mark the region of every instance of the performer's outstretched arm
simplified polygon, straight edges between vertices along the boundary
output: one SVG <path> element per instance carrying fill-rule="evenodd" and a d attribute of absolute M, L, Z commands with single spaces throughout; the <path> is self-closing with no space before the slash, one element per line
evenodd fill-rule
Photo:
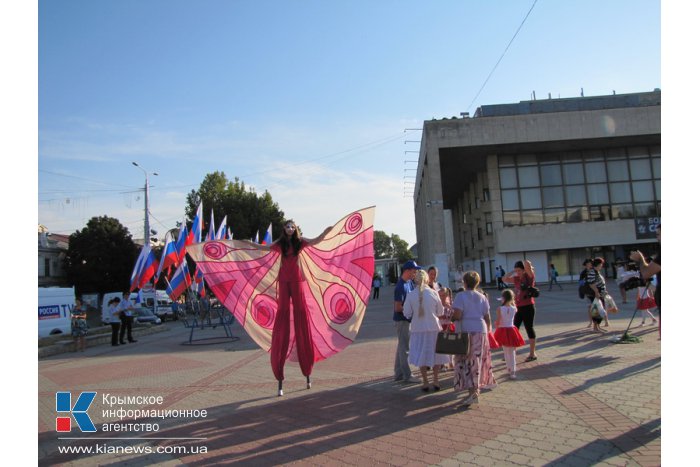
<path fill-rule="evenodd" d="M 266 245 L 256 243 L 252 241 L 248 240 L 236 240 L 245 244 L 249 245 L 254 248 L 260 250 L 269 251 L 271 250 L 271 246 L 272 244 L 264 244 Z M 274 244 L 275 242 L 272 243 Z"/>
<path fill-rule="evenodd" d="M 303 241 L 312 246 L 322 241 L 326 234 L 332 230 L 332 226 L 329 226 L 317 237 L 313 239 L 302 238 Z"/>

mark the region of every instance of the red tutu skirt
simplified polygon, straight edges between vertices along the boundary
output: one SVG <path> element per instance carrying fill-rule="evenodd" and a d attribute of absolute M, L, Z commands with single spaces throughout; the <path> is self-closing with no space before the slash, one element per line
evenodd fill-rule
<path fill-rule="evenodd" d="M 500 327 L 496 329 L 494 336 L 501 346 L 516 347 L 523 346 L 525 343 L 519 331 L 516 327 Z"/>
<path fill-rule="evenodd" d="M 501 347 L 500 341 L 496 338 L 493 332 L 489 332 L 488 335 L 489 345 L 491 349 L 496 349 Z"/>

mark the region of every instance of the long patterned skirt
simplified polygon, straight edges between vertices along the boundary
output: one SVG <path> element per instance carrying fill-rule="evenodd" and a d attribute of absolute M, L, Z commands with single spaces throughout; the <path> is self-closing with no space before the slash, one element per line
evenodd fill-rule
<path fill-rule="evenodd" d="M 455 392 L 460 392 L 471 389 L 478 391 L 482 389 L 489 389 L 496 386 L 496 382 L 492 370 L 491 354 L 488 339 L 488 333 L 477 332 L 473 333 L 469 333 L 470 347 L 469 355 L 454 355 L 454 388 Z"/>

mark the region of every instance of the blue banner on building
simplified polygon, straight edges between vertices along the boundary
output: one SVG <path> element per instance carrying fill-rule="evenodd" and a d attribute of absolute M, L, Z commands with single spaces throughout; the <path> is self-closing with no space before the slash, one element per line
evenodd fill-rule
<path fill-rule="evenodd" d="M 643 218 L 635 218 L 636 239 L 656 239 L 656 234 L 657 226 L 660 225 L 660 217 L 645 217 Z"/>

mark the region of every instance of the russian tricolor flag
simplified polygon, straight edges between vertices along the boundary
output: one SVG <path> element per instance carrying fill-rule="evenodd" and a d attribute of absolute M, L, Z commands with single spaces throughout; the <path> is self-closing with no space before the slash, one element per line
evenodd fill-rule
<path fill-rule="evenodd" d="M 177 266 L 182 262 L 185 257 L 185 247 L 187 243 L 188 234 L 188 230 L 186 226 L 185 222 L 183 222 L 178 238 L 174 246 L 176 260 L 173 264 Z"/>
<path fill-rule="evenodd" d="M 202 227 L 203 215 L 203 206 L 201 202 L 197 210 L 195 217 L 193 221 L 192 228 L 187 238 L 186 245 L 188 245 L 201 242 Z"/>
<path fill-rule="evenodd" d="M 132 291 L 139 287 L 141 272 L 148 256 L 150 252 L 150 245 L 145 245 L 142 249 L 137 259 L 133 270 L 131 275 L 130 282 L 130 291 Z"/>
<path fill-rule="evenodd" d="M 158 270 L 156 273 L 156 281 L 159 278 L 163 270 L 167 270 L 169 266 L 176 263 L 177 259 L 177 253 L 175 249 L 175 243 L 169 231 L 165 234 L 165 246 L 164 246 Z"/>
<path fill-rule="evenodd" d="M 223 219 L 215 236 L 215 239 L 220 240 L 224 240 L 226 237 L 226 225 L 227 217 L 226 215 Z"/>
<path fill-rule="evenodd" d="M 263 245 L 268 245 L 272 243 L 272 225 L 271 222 L 261 243 Z"/>
<path fill-rule="evenodd" d="M 159 262 L 154 253 L 148 245 L 148 254 L 144 263 L 143 264 L 138 285 L 139 288 L 142 288 L 155 274 L 159 266 Z"/>
<path fill-rule="evenodd" d="M 213 209 L 212 208 L 211 214 L 211 218 L 209 226 L 209 232 L 207 236 L 206 240 L 215 240 L 216 238 L 216 234 L 214 226 L 215 222 Z"/>
<path fill-rule="evenodd" d="M 166 291 L 170 298 L 174 301 L 178 299 L 182 294 L 191 284 L 191 279 L 187 265 L 187 261 L 183 261 L 176 270 L 167 286 Z"/>

